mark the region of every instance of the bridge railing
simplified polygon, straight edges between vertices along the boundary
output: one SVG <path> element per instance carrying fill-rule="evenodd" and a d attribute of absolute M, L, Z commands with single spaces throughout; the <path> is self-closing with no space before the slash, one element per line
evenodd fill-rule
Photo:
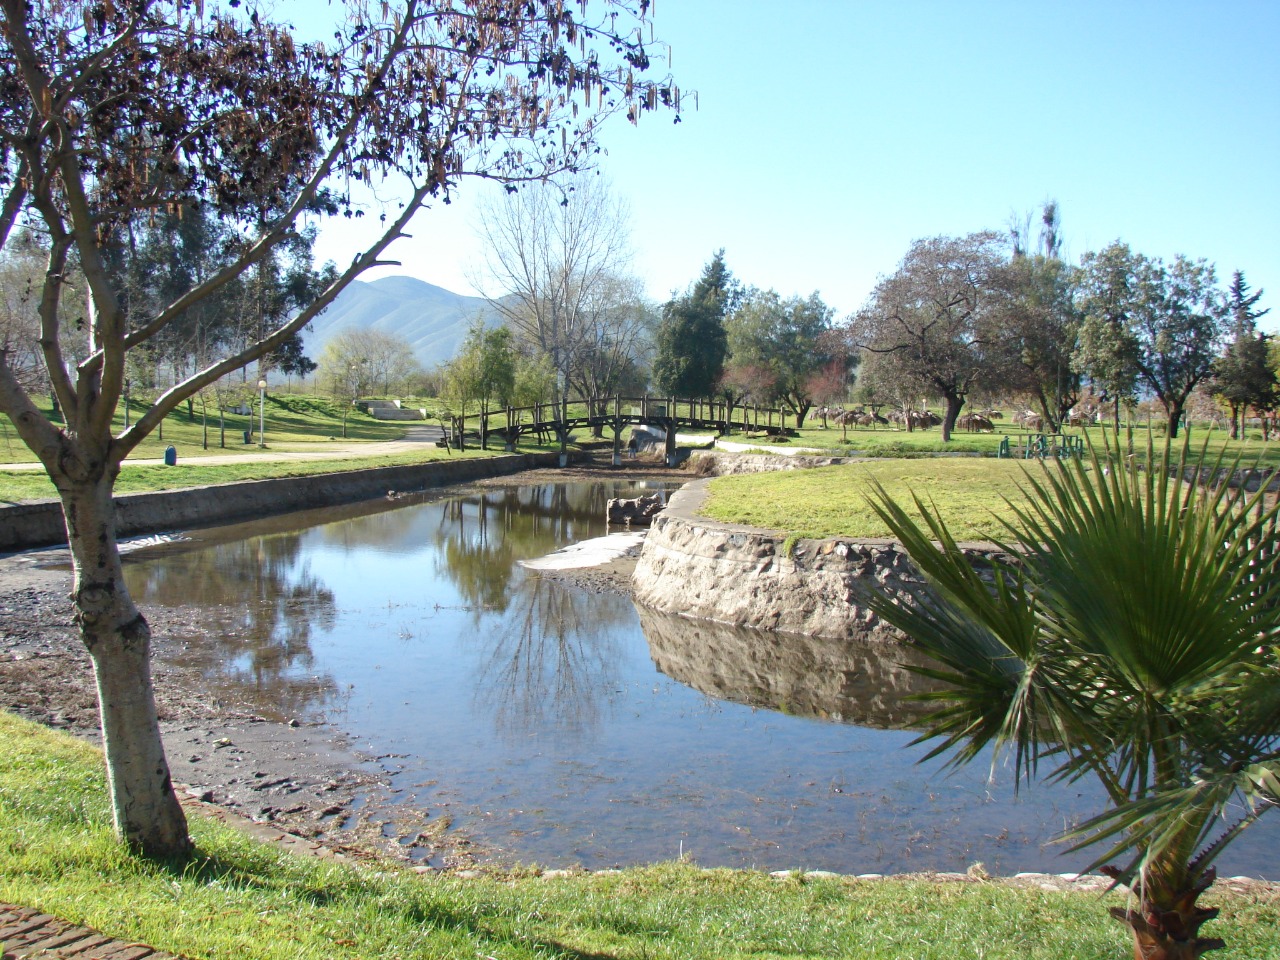
<path fill-rule="evenodd" d="M 492 437 L 511 443 L 522 436 L 535 435 L 541 444 L 559 439 L 561 433 L 590 427 L 600 436 L 607 427 L 615 431 L 615 441 L 627 424 L 647 423 L 668 428 L 714 429 L 719 432 L 732 430 L 769 432 L 786 429 L 790 411 L 753 404 L 731 404 L 722 400 L 648 395 L 632 396 L 616 395 L 570 401 L 566 404 L 548 402 L 521 406 L 497 407 L 450 417 L 451 442 L 465 445 L 467 436 L 478 437 L 485 446 Z"/>

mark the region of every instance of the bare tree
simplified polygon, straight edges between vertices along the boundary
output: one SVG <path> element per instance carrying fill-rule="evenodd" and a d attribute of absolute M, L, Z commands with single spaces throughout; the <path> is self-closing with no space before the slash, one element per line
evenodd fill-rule
<path fill-rule="evenodd" d="M 620 370 L 639 356 L 647 320 L 638 282 L 630 276 L 629 220 L 627 211 L 598 176 L 579 175 L 565 186 L 541 185 L 505 195 L 483 207 L 479 227 L 487 252 L 487 279 L 480 285 L 489 290 L 490 303 L 522 341 L 550 357 L 558 378 L 562 401 L 572 392 L 589 399 L 599 389 L 609 389 Z"/>
<path fill-rule="evenodd" d="M 920 392 L 943 397 L 946 407 L 942 428 L 944 442 L 949 440 L 968 393 L 984 380 L 997 381 L 1008 358 L 1002 347 L 998 307 L 1001 297 L 993 282 L 1005 261 L 1003 239 L 990 231 L 959 238 L 939 237 L 916 241 L 894 274 L 879 281 L 868 302 L 854 318 L 853 338 L 867 353 L 865 360 L 875 381 L 919 385 Z"/>
<path fill-rule="evenodd" d="M 254 2 L 217 10 L 179 0 L 92 3 L 87 0 L 0 0 L 0 250 L 7 250 L 25 227 L 38 232 L 47 255 L 37 298 L 42 363 L 67 422 L 59 427 L 40 411 L 5 355 L 0 355 L 0 408 L 43 464 L 62 500 L 75 575 L 73 599 L 79 632 L 94 665 L 116 831 L 136 850 L 169 859 L 190 849 L 185 820 L 174 793 L 158 728 L 150 670 L 150 630 L 125 586 L 117 544 L 113 488 L 124 458 L 177 406 L 209 384 L 282 346 L 366 269 L 384 263 L 383 254 L 429 201 L 448 198 L 467 175 L 517 184 L 577 170 L 592 156 L 600 119 L 621 111 L 636 121 L 644 109 L 678 105 L 678 90 L 646 83 L 648 1 L 606 0 L 585 12 L 556 0 L 349 0 L 344 23 L 325 44 L 301 44 Z M 357 212 L 348 191 L 355 183 L 384 184 L 401 198 L 380 236 L 291 319 L 164 387 L 150 408 L 118 435 L 111 427 L 131 357 L 157 342 L 187 314 L 301 235 L 310 218 Z M 152 311 L 131 312 L 109 258 L 110 247 L 131 226 L 158 214 L 207 208 L 237 228 L 243 238 L 216 267 Z M 60 311 L 73 263 L 85 276 L 89 298 L 82 325 L 64 323 Z"/>
<path fill-rule="evenodd" d="M 38 299 L 40 288 L 40 274 L 44 267 L 42 253 L 33 243 L 28 248 L 6 253 L 0 264 L 0 354 L 16 379 L 31 392 L 38 390 L 44 379 L 38 343 L 39 336 Z"/>
<path fill-rule="evenodd" d="M 393 335 L 371 329 L 348 329 L 339 333 L 325 345 L 318 362 L 318 372 L 323 391 L 342 409 L 343 437 L 347 437 L 347 419 L 353 405 L 363 396 L 375 394 L 389 395 L 406 385 L 418 366 L 408 343 Z"/>

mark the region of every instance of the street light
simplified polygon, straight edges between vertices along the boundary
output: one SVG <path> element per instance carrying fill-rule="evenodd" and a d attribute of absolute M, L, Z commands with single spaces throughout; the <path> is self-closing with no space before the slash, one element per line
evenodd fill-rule
<path fill-rule="evenodd" d="M 260 399 L 259 448 L 265 448 L 265 391 L 267 384 L 265 379 L 260 379 L 258 384 Z"/>

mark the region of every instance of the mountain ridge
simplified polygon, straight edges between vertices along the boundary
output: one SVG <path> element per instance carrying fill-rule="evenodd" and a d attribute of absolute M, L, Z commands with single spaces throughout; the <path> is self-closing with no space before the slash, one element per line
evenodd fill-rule
<path fill-rule="evenodd" d="M 393 275 L 369 281 L 355 280 L 302 332 L 306 355 L 318 361 L 326 344 L 339 334 L 351 330 L 375 330 L 400 338 L 407 343 L 420 363 L 427 369 L 446 363 L 455 355 L 474 319 L 480 314 L 489 327 L 501 321 L 487 299 L 463 295 L 408 275 Z"/>

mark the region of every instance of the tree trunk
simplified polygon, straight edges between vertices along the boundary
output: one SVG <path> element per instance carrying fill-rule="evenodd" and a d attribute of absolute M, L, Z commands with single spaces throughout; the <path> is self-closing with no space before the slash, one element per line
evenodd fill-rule
<path fill-rule="evenodd" d="M 942 441 L 945 443 L 949 442 L 957 420 L 965 401 L 964 396 L 953 394 L 945 394 L 946 410 L 942 425 Z"/>
<path fill-rule="evenodd" d="M 75 577 L 73 596 L 76 624 L 93 664 L 97 686 L 104 753 L 116 833 L 135 851 L 155 860 L 173 860 L 187 856 L 191 848 L 185 816 L 174 792 L 158 724 L 150 666 L 150 630 L 125 586 L 115 532 L 116 520 L 112 493 L 114 474 L 91 480 L 59 483 Z"/>
<path fill-rule="evenodd" d="M 1184 410 L 1184 401 L 1174 401 L 1169 404 L 1167 409 L 1168 421 L 1168 437 L 1171 439 L 1177 439 L 1179 427 Z"/>
<path fill-rule="evenodd" d="M 1058 433 L 1066 419 L 1065 413 L 1060 410 L 1054 411 L 1053 406 L 1042 387 L 1036 387 L 1036 396 L 1039 407 L 1044 420 L 1046 433 Z"/>
<path fill-rule="evenodd" d="M 1199 937 L 1199 930 L 1204 923 L 1217 917 L 1219 912 L 1218 908 L 1200 908 L 1195 901 L 1212 880 L 1208 883 L 1203 883 L 1177 897 L 1172 897 L 1167 910 L 1148 903 L 1138 909 L 1110 908 L 1111 915 L 1128 926 L 1133 938 L 1135 960 L 1197 960 L 1209 952 L 1221 949 L 1226 945 L 1222 939 Z"/>

